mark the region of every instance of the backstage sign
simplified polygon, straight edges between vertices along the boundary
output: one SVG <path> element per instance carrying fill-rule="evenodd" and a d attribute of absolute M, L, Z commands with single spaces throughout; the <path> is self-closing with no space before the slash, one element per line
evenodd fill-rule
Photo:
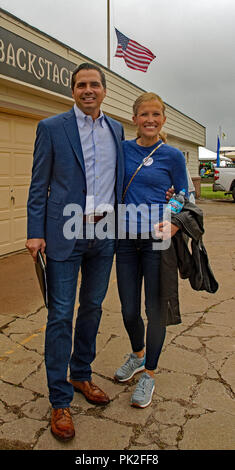
<path fill-rule="evenodd" d="M 71 76 L 76 64 L 65 59 L 17 35 L 1 27 L 0 28 L 0 74 L 17 79 L 23 82 L 29 83 L 60 94 L 71 97 Z"/>

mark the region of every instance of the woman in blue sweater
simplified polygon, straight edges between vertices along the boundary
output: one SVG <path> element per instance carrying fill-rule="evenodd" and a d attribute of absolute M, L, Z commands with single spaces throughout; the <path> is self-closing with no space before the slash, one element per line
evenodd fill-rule
<path fill-rule="evenodd" d="M 123 147 L 125 159 L 125 175 L 124 188 L 128 187 L 124 195 L 124 201 L 126 214 L 122 217 L 122 222 L 126 236 L 119 240 L 116 258 L 118 290 L 121 302 L 123 319 L 131 344 L 132 352 L 125 363 L 115 373 L 115 378 L 121 382 L 125 382 L 138 372 L 144 371 L 131 398 L 131 405 L 142 408 L 148 406 L 151 402 L 155 386 L 154 375 L 165 338 L 166 327 L 160 323 L 159 307 L 160 261 L 161 251 L 155 248 L 157 244 L 154 235 L 154 225 L 163 220 L 163 213 L 166 206 L 166 191 L 173 185 L 176 193 L 183 189 L 188 193 L 188 185 L 185 160 L 184 156 L 179 150 L 164 143 L 161 132 L 162 127 L 166 121 L 165 106 L 161 98 L 153 93 L 144 93 L 135 102 L 133 108 L 133 120 L 137 128 L 137 139 L 123 142 Z M 146 343 L 145 349 L 145 328 L 141 313 L 141 291 L 144 278 L 145 304 L 147 320 Z M 137 168 L 153 149 L 156 149 L 137 173 L 129 186 L 127 186 Z M 174 236 L 179 228 L 171 224 L 170 236 Z"/>

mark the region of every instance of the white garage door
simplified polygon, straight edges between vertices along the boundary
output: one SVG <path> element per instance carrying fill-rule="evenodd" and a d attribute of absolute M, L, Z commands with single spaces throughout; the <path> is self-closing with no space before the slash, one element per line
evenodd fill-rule
<path fill-rule="evenodd" d="M 0 255 L 17 251 L 25 247 L 27 220 L 27 206 L 28 190 L 30 182 L 32 166 L 34 141 L 36 132 L 37 120 L 24 117 L 0 113 Z"/>

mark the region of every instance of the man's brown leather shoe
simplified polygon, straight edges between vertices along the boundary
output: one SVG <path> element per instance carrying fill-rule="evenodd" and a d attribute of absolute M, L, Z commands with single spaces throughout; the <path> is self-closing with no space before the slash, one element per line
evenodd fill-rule
<path fill-rule="evenodd" d="M 110 401 L 108 395 L 104 392 L 97 386 L 91 381 L 80 381 L 70 380 L 70 381 L 73 386 L 75 391 L 83 394 L 88 402 L 92 404 L 99 405 L 107 405 Z"/>
<path fill-rule="evenodd" d="M 75 436 L 75 432 L 69 408 L 64 408 L 54 409 L 53 407 L 52 411 L 51 422 L 51 431 L 54 436 L 58 439 L 63 441 L 67 441 L 71 439 Z"/>

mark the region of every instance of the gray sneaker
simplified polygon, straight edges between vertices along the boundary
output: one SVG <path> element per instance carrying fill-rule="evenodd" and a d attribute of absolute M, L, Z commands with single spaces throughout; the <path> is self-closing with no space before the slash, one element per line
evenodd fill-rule
<path fill-rule="evenodd" d="M 135 353 L 131 353 L 128 358 L 126 362 L 115 372 L 115 377 L 118 381 L 123 382 L 127 381 L 131 378 L 137 373 L 145 369 L 145 356 L 142 358 L 138 358 L 136 354 Z"/>
<path fill-rule="evenodd" d="M 140 378 L 135 390 L 131 398 L 131 405 L 137 407 L 144 408 L 148 406 L 151 402 L 152 401 L 152 397 L 155 387 L 155 382 L 153 378 L 148 374 L 147 373 L 143 373 Z"/>

